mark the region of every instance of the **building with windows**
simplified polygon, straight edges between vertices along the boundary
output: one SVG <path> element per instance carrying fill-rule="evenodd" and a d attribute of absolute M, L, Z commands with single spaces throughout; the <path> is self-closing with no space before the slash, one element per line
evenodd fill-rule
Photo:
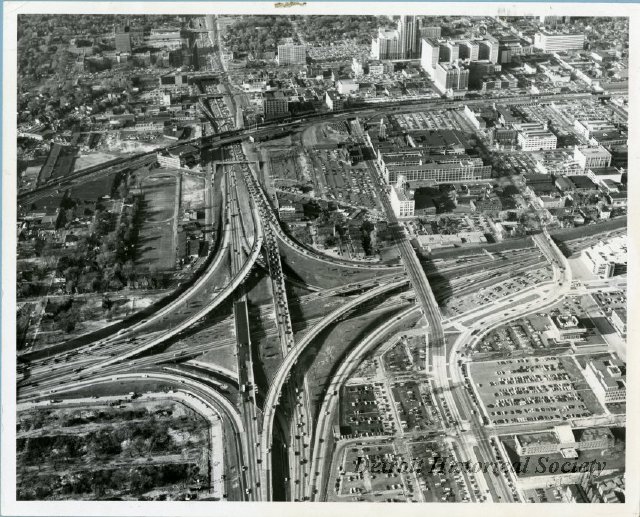
<path fill-rule="evenodd" d="M 402 51 L 400 37 L 398 30 L 379 28 L 377 37 L 372 39 L 371 56 L 377 60 L 394 60 L 402 58 Z"/>
<path fill-rule="evenodd" d="M 582 50 L 586 39 L 584 33 L 558 32 L 544 30 L 535 34 L 534 39 L 534 47 L 540 49 L 544 52 L 552 53 L 553 52 L 561 52 L 573 50 Z"/>
<path fill-rule="evenodd" d="M 458 43 L 454 41 L 447 41 L 439 46 L 439 62 L 454 63 L 459 59 L 460 47 Z"/>
<path fill-rule="evenodd" d="M 412 15 L 403 15 L 398 22 L 397 29 L 399 34 L 400 44 L 400 51 L 402 59 L 412 59 L 420 57 L 420 35 L 417 17 Z"/>
<path fill-rule="evenodd" d="M 583 170 L 598 168 L 609 167 L 611 164 L 611 153 L 602 146 L 595 147 L 576 147 L 574 150 L 574 159 Z"/>
<path fill-rule="evenodd" d="M 524 456 L 550 454 L 555 454 L 559 453 L 568 458 L 578 457 L 576 451 L 581 450 L 606 449 L 614 444 L 615 439 L 611 430 L 605 427 L 580 429 L 573 429 L 570 424 L 560 424 L 547 431 L 518 434 L 514 436 L 518 456 Z"/>
<path fill-rule="evenodd" d="M 263 112 L 265 119 L 270 119 L 289 115 L 288 106 L 288 100 L 282 91 L 268 91 L 263 94 Z"/>
<path fill-rule="evenodd" d="M 439 39 L 441 36 L 441 26 L 428 26 L 426 27 L 421 27 L 419 30 L 420 38 L 426 38 Z"/>
<path fill-rule="evenodd" d="M 295 65 L 306 65 L 307 46 L 303 45 L 297 45 L 292 42 L 288 42 L 278 46 L 277 59 L 278 64 L 282 66 Z"/>
<path fill-rule="evenodd" d="M 600 119 L 582 119 L 574 121 L 574 130 L 580 135 L 587 139 L 591 137 L 592 133 L 602 131 L 615 131 L 616 129 L 609 121 Z"/>
<path fill-rule="evenodd" d="M 535 150 L 545 150 L 556 149 L 557 143 L 557 138 L 552 132 L 548 130 L 545 124 L 535 123 L 525 123 L 521 124 L 514 124 L 514 126 L 518 131 L 517 141 L 522 150 L 530 151 Z"/>
<path fill-rule="evenodd" d="M 621 337 L 624 338 L 626 337 L 627 329 L 627 314 L 626 310 L 617 308 L 612 310 L 610 318 L 612 324 Z"/>
<path fill-rule="evenodd" d="M 435 68 L 439 62 L 440 50 L 439 51 L 440 46 L 437 40 L 429 38 L 423 38 L 421 41 L 421 61 L 420 61 L 422 69 L 433 79 L 435 75 Z"/>
<path fill-rule="evenodd" d="M 626 272 L 627 266 L 627 247 L 626 238 L 623 236 L 618 238 L 610 239 L 607 243 L 601 242 L 582 251 L 581 257 L 583 261 L 592 273 L 603 279 Z"/>
<path fill-rule="evenodd" d="M 550 324 L 548 325 L 546 335 L 551 338 L 560 343 L 571 341 L 583 341 L 587 333 L 587 329 L 574 314 L 560 314 L 549 317 Z"/>
<path fill-rule="evenodd" d="M 384 64 L 380 61 L 371 61 L 368 65 L 369 74 L 372 76 L 382 76 L 384 73 Z"/>
<path fill-rule="evenodd" d="M 184 144 L 173 148 L 164 150 L 158 153 L 156 157 L 159 165 L 163 167 L 172 168 L 188 168 L 190 169 L 197 168 L 200 159 L 200 155 L 198 149 L 188 144 Z"/>
<path fill-rule="evenodd" d="M 587 363 L 583 371 L 585 378 L 596 396 L 602 404 L 611 403 L 621 403 L 626 401 L 626 365 L 614 354 L 610 354 L 605 357 L 593 357 Z"/>
<path fill-rule="evenodd" d="M 325 97 L 325 103 L 331 111 L 338 111 L 344 109 L 344 101 L 343 97 L 339 95 L 336 91 L 331 90 L 326 92 Z"/>
<path fill-rule="evenodd" d="M 358 83 L 355 82 L 351 79 L 341 79 L 336 82 L 336 87 L 338 91 L 342 95 L 349 95 L 358 91 L 359 87 Z"/>
<path fill-rule="evenodd" d="M 383 173 L 389 183 L 395 182 L 400 175 L 404 176 L 406 181 L 414 182 L 444 183 L 474 181 L 491 178 L 491 166 L 485 166 L 481 158 L 475 158 L 453 155 L 437 157 L 433 155 L 427 160 L 412 164 L 391 164 L 383 166 Z"/>
<path fill-rule="evenodd" d="M 415 215 L 415 201 L 407 197 L 405 190 L 405 180 L 404 176 L 400 175 L 394 184 L 389 186 L 389 195 L 390 203 L 397 218 L 412 217 Z"/>
<path fill-rule="evenodd" d="M 494 64 L 498 63 L 499 51 L 499 41 L 495 38 L 488 35 L 485 39 L 478 41 L 479 48 L 478 57 L 479 60 L 486 60 Z"/>
<path fill-rule="evenodd" d="M 460 59 L 467 59 L 473 62 L 479 60 L 480 45 L 477 41 L 465 40 L 460 43 L 459 48 L 459 55 Z"/>
<path fill-rule="evenodd" d="M 469 70 L 458 64 L 442 63 L 438 63 L 435 68 L 435 85 L 443 93 L 451 90 L 456 91 L 468 89 L 469 77 Z"/>

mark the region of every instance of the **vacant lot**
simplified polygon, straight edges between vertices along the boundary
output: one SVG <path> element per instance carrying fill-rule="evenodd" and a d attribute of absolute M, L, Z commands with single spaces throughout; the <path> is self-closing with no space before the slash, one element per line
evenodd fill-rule
<path fill-rule="evenodd" d="M 122 499 L 133 500 L 149 497 L 172 499 L 180 498 L 181 494 L 209 490 L 209 434 L 206 420 L 190 409 L 174 401 L 160 400 L 142 403 L 117 401 L 56 407 L 56 405 L 38 408 L 18 414 L 16 450 L 18 459 L 17 486 L 17 499 L 30 500 Z"/>
<path fill-rule="evenodd" d="M 176 190 L 179 180 L 174 174 L 162 172 L 145 177 L 141 182 L 145 203 L 145 219 L 141 230 L 140 249 L 138 264 L 150 269 L 165 270 L 171 269 L 175 266 L 176 244 L 176 222 L 175 218 L 176 202 Z"/>

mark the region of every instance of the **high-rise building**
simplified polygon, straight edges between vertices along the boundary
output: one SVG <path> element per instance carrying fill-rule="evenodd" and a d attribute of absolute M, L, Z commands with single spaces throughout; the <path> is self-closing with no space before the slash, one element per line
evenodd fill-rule
<path fill-rule="evenodd" d="M 585 42 L 585 37 L 584 33 L 553 32 L 547 31 L 542 31 L 535 34 L 534 41 L 534 47 L 543 50 L 543 52 L 561 52 L 571 50 L 582 50 Z"/>
<path fill-rule="evenodd" d="M 441 92 L 445 92 L 449 90 L 457 91 L 458 90 L 465 90 L 468 88 L 469 74 L 469 70 L 462 67 L 456 64 L 444 63 L 438 63 L 435 69 L 435 82 L 436 86 Z"/>
<path fill-rule="evenodd" d="M 306 57 L 307 49 L 305 45 L 297 45 L 292 42 L 288 42 L 278 46 L 278 51 L 277 58 L 278 64 L 283 66 L 290 65 L 302 65 L 306 64 Z"/>
<path fill-rule="evenodd" d="M 130 29 L 129 26 L 117 26 L 115 29 L 115 44 L 116 52 L 123 53 L 131 53 L 132 49 Z"/>
<path fill-rule="evenodd" d="M 421 27 L 419 30 L 421 38 L 425 38 L 438 39 L 441 37 L 441 27 L 437 26 L 429 26 L 427 27 Z"/>
<path fill-rule="evenodd" d="M 435 72 L 435 68 L 439 60 L 439 43 L 433 39 L 425 38 L 421 40 L 422 47 L 421 56 L 421 68 L 433 79 Z"/>
<path fill-rule="evenodd" d="M 491 36 L 487 36 L 486 38 L 478 42 L 479 47 L 479 51 L 478 60 L 487 60 L 494 64 L 498 62 L 499 48 L 499 41 Z"/>
<path fill-rule="evenodd" d="M 472 62 L 479 60 L 479 46 L 478 42 L 474 41 L 462 41 L 459 46 L 459 59 L 468 59 Z"/>
<path fill-rule="evenodd" d="M 418 28 L 418 20 L 416 16 L 401 16 L 397 26 L 400 39 L 400 49 L 403 59 L 411 59 L 419 57 L 420 53 L 419 42 L 420 34 Z"/>
<path fill-rule="evenodd" d="M 439 60 L 441 62 L 455 63 L 459 58 L 460 49 L 458 43 L 453 41 L 447 41 L 444 45 L 440 45 Z"/>
<path fill-rule="evenodd" d="M 381 28 L 378 31 L 378 36 L 372 39 L 372 46 L 371 53 L 374 59 L 381 60 L 387 60 L 402 59 L 402 50 L 400 44 L 400 34 L 398 30 L 393 30 Z"/>

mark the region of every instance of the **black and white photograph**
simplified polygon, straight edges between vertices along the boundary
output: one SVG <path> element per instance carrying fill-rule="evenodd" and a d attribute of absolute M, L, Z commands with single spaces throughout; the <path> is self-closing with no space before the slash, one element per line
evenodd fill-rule
<path fill-rule="evenodd" d="M 123 12 L 23 7 L 4 2 L 15 23 L 5 38 L 3 173 L 3 496 L 39 515 L 95 515 L 97 504 L 128 503 L 134 515 L 158 515 L 180 502 L 173 515 L 226 515 L 234 502 L 435 503 L 438 515 L 480 503 L 556 503 L 549 512 L 599 503 L 615 504 L 625 516 L 637 509 L 637 474 L 627 479 L 627 337 L 628 191 L 639 160 L 628 131 L 639 123 L 630 106 L 638 60 L 629 39 L 632 17 L 614 8 L 514 9 L 442 4 L 350 5 L 350 9 L 317 14 L 304 2 L 175 5 L 111 4 Z"/>

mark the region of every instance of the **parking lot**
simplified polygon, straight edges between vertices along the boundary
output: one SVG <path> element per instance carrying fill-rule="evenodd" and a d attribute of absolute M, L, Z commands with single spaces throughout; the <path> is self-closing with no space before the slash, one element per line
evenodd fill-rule
<path fill-rule="evenodd" d="M 408 445 L 412 464 L 418 466 L 417 475 L 419 483 L 425 502 L 467 502 L 471 500 L 465 478 L 466 474 L 456 467 L 458 460 L 451 445 L 442 441 L 430 441 L 426 442 L 415 442 Z M 472 489 L 477 499 L 482 497 L 474 479 L 472 475 L 468 479 Z"/>
<path fill-rule="evenodd" d="M 574 360 L 570 357 L 546 356 L 471 363 L 469 367 L 470 374 L 486 412 L 491 422 L 498 425 L 531 422 L 564 420 L 589 416 L 600 408 Z"/>
<path fill-rule="evenodd" d="M 560 347 L 567 348 L 568 344 L 559 345 L 555 342 L 551 342 L 543 335 L 549 320 L 543 314 L 537 314 L 516 320 L 510 324 L 499 327 L 488 334 L 479 342 L 476 351 L 481 353 L 500 352 L 510 353 L 514 351 L 520 351 L 529 352 Z"/>
<path fill-rule="evenodd" d="M 441 111 L 431 111 L 393 115 L 391 118 L 404 130 L 408 131 L 429 130 L 440 129 L 463 130 L 467 130 L 467 125 L 456 111 L 450 110 L 443 110 Z"/>
<path fill-rule="evenodd" d="M 434 402 L 430 393 L 423 394 L 417 382 L 413 381 L 398 381 L 391 385 L 392 395 L 397 415 L 403 432 L 416 431 L 424 431 L 438 424 L 439 420 L 437 414 Z"/>
<path fill-rule="evenodd" d="M 387 432 L 392 432 L 394 428 L 392 415 L 388 397 L 382 390 L 380 386 L 375 386 L 371 384 L 348 385 L 343 388 L 340 403 L 340 426 L 342 434 L 354 436 L 366 436 L 383 434 Z"/>
<path fill-rule="evenodd" d="M 355 206 L 366 208 L 377 208 L 376 198 L 368 168 L 363 164 L 352 166 L 346 149 L 316 149 L 312 156 L 312 160 L 314 168 L 314 182 L 316 190 L 325 199 L 348 203 Z"/>
<path fill-rule="evenodd" d="M 626 291 L 619 290 L 611 291 L 606 291 L 602 290 L 597 292 L 592 293 L 592 296 L 598 305 L 606 314 L 616 309 L 626 311 L 627 305 L 627 298 Z"/>
<path fill-rule="evenodd" d="M 450 303 L 447 307 L 447 311 L 453 315 L 458 315 L 478 308 L 504 298 L 518 294 L 524 289 L 535 286 L 552 279 L 552 271 L 546 266 L 529 270 L 525 273 L 505 281 L 495 283 L 487 287 L 483 287 L 472 293 L 467 294 L 463 297 L 456 298 L 454 303 Z"/>
<path fill-rule="evenodd" d="M 392 444 L 371 443 L 366 445 L 360 445 L 346 448 L 343 454 L 343 459 L 333 485 L 333 500 L 367 501 L 386 502 L 404 502 L 411 497 L 412 485 L 403 478 L 407 477 L 396 468 L 404 461 L 403 455 L 398 454 Z"/>

